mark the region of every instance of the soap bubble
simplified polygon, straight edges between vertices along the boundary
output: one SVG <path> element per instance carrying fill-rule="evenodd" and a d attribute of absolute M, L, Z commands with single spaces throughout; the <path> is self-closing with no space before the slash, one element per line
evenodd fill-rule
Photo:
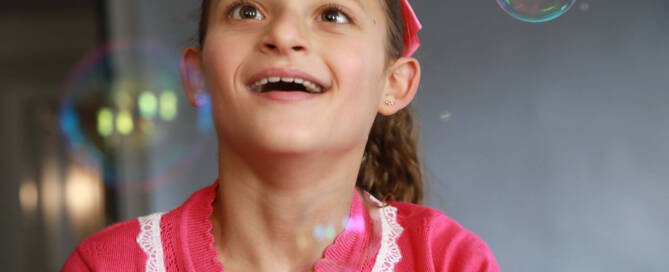
<path fill-rule="evenodd" d="M 209 97 L 198 98 L 199 110 L 192 109 L 181 88 L 179 69 L 180 51 L 157 42 L 139 42 L 125 41 L 108 43 L 90 52 L 72 69 L 65 80 L 60 99 L 59 112 L 60 126 L 65 139 L 69 158 L 88 169 L 102 169 L 103 178 L 107 186 L 126 191 L 146 191 L 175 180 L 195 165 L 206 145 L 211 145 L 213 134 Z M 126 162 L 118 163 L 121 159 Z"/>
<path fill-rule="evenodd" d="M 524 22 L 544 22 L 552 20 L 560 16 L 569 10 L 577 0 L 497 0 L 498 5 L 506 12 L 513 17 Z"/>

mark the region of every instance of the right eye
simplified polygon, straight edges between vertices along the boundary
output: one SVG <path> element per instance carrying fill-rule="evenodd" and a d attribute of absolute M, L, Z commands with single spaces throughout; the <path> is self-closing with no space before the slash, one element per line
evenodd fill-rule
<path fill-rule="evenodd" d="M 264 17 L 260 12 L 258 9 L 251 5 L 245 4 L 239 4 L 231 9 L 228 15 L 230 18 L 238 20 L 245 20 L 249 19 L 254 20 L 262 20 Z"/>

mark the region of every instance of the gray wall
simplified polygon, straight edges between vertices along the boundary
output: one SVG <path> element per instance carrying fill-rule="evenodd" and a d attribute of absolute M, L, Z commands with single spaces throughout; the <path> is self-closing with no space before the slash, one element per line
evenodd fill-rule
<path fill-rule="evenodd" d="M 580 2 L 568 13 L 554 21 L 538 24 L 521 23 L 506 15 L 493 1 L 423 1 L 412 2 L 426 28 L 420 33 L 423 44 L 417 55 L 423 65 L 424 77 L 414 105 L 420 119 L 424 160 L 430 184 L 429 204 L 440 209 L 486 240 L 504 271 L 665 271 L 669 265 L 669 97 L 669 4 L 662 0 L 625 1 L 619 0 Z M 157 36 L 177 44 L 195 36 L 195 16 L 184 29 L 184 14 L 197 15 L 195 7 L 179 1 L 160 2 L 164 8 L 157 12 L 158 1 L 146 1 L 142 6 L 144 35 Z M 210 183 L 216 171 L 211 164 L 189 174 L 189 181 L 154 193 L 153 210 L 169 210 L 199 186 Z M 589 3 L 589 9 L 579 7 L 579 3 Z"/>
<path fill-rule="evenodd" d="M 669 85 L 669 2 L 645 1 L 591 1 L 589 10 L 581 11 L 577 6 L 563 17 L 549 23 L 531 24 L 515 21 L 502 12 L 493 1 L 461 1 L 454 5 L 448 1 L 419 2 L 416 8 L 427 28 L 422 34 L 424 45 L 418 56 L 424 65 L 425 75 L 416 105 L 421 117 L 425 158 L 432 177 L 431 203 L 480 235 L 488 242 L 504 271 L 667 271 L 669 264 Z M 451 114 L 450 120 L 443 122 L 439 116 L 445 111 Z"/>

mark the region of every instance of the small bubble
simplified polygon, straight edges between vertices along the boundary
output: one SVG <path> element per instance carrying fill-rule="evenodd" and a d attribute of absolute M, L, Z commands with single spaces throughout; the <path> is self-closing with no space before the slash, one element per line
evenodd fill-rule
<path fill-rule="evenodd" d="M 314 227 L 313 234 L 315 239 L 320 242 L 321 241 L 322 241 L 325 235 L 325 231 L 323 227 L 319 224 Z"/>
<path fill-rule="evenodd" d="M 330 226 L 329 226 L 325 229 L 324 233 L 326 238 L 331 239 L 333 239 L 335 236 L 336 235 L 334 227 Z"/>
<path fill-rule="evenodd" d="M 447 111 L 443 111 L 440 115 L 440 119 L 442 122 L 446 122 L 450 120 L 452 116 L 452 114 L 451 113 Z"/>

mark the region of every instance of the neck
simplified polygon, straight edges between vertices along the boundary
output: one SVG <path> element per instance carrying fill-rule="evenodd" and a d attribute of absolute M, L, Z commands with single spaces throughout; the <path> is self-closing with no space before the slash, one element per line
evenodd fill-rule
<path fill-rule="evenodd" d="M 242 157 L 227 147 L 220 147 L 219 152 L 219 186 L 212 216 L 214 227 L 215 246 L 219 252 L 219 257 L 226 267 L 226 271 L 236 271 L 235 267 L 240 267 L 242 271 L 292 271 L 303 266 L 307 268 L 321 257 L 323 252 L 334 240 L 334 234 L 343 231 L 342 221 L 348 217 L 355 188 L 363 147 L 347 152 L 329 156 L 328 154 L 308 155 L 270 155 L 254 156 L 247 153 Z"/>

